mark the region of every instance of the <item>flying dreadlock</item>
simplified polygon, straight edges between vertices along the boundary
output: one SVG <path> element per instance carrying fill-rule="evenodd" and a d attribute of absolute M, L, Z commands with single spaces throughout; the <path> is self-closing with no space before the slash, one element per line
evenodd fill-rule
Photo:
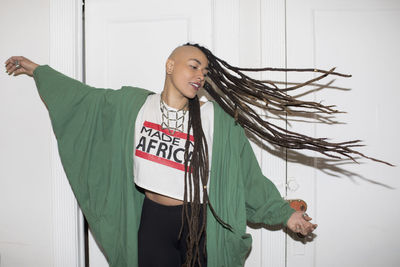
<path fill-rule="evenodd" d="M 285 112 L 294 114 L 309 113 L 321 113 L 328 114 L 339 113 L 332 106 L 328 106 L 315 102 L 298 100 L 286 93 L 309 85 L 330 75 L 335 75 L 343 77 L 352 77 L 347 75 L 336 72 L 334 68 L 328 71 L 317 69 L 258 68 L 241 68 L 235 67 L 212 54 L 210 50 L 197 44 L 186 43 L 185 46 L 192 46 L 201 50 L 208 59 L 208 73 L 204 88 L 214 100 L 246 130 L 263 140 L 282 147 L 292 149 L 306 149 L 316 151 L 329 157 L 339 159 L 343 157 L 349 158 L 356 162 L 354 155 L 356 155 L 392 166 L 392 164 L 365 155 L 352 148 L 362 146 L 359 140 L 355 140 L 337 143 L 327 141 L 327 138 L 315 138 L 291 131 L 276 125 L 260 117 L 251 106 L 258 107 L 271 112 Z M 225 222 L 217 215 L 208 199 L 207 188 L 209 165 L 207 143 L 201 126 L 200 107 L 198 96 L 189 100 L 189 112 L 188 133 L 193 127 L 194 147 L 190 161 L 188 152 L 190 143 L 188 134 L 185 147 L 185 179 L 184 206 L 182 214 L 182 224 L 181 233 L 185 220 L 188 226 L 189 233 L 186 240 L 188 248 L 186 261 L 183 266 L 201 266 L 199 248 L 200 239 L 205 237 L 207 214 L 207 206 L 220 224 L 227 229 L 232 230 L 230 225 Z M 245 71 L 251 72 L 274 71 L 314 72 L 321 74 L 315 78 L 298 85 L 282 89 L 272 82 L 254 79 L 243 73 Z M 190 195 L 190 209 L 188 209 L 188 200 L 187 187 L 188 183 Z M 203 190 L 203 205 L 200 204 L 200 189 Z M 203 217 L 201 225 L 198 224 L 201 213 Z M 203 249 L 206 256 L 205 241 Z M 192 187 L 194 189 L 192 197 Z"/>
<path fill-rule="evenodd" d="M 285 111 L 289 113 L 298 113 L 302 112 L 331 114 L 339 112 L 332 107 L 315 102 L 299 100 L 285 93 L 303 87 L 330 75 L 335 75 L 345 77 L 350 77 L 352 76 L 334 72 L 334 68 L 329 71 L 314 69 L 258 68 L 240 68 L 232 66 L 226 62 L 213 55 L 209 50 L 196 44 L 185 44 L 199 48 L 206 56 L 209 61 L 209 71 L 208 76 L 212 83 L 205 81 L 204 88 L 226 112 L 232 116 L 244 129 L 254 134 L 258 137 L 273 144 L 292 149 L 306 149 L 316 151 L 330 157 L 339 159 L 343 156 L 355 160 L 352 155 L 356 155 L 389 165 L 391 164 L 378 159 L 369 157 L 351 148 L 362 146 L 359 139 L 340 143 L 328 142 L 326 138 L 315 138 L 293 132 L 275 125 L 261 118 L 250 105 L 262 108 L 268 111 Z M 278 88 L 273 82 L 267 81 L 260 81 L 249 77 L 242 71 L 250 71 L 254 72 L 267 71 L 280 71 L 313 72 L 322 73 L 320 76 L 295 86 L 283 89 Z M 237 76 L 232 75 L 229 71 L 234 72 Z M 294 110 L 290 108 L 293 107 L 300 110 Z"/>

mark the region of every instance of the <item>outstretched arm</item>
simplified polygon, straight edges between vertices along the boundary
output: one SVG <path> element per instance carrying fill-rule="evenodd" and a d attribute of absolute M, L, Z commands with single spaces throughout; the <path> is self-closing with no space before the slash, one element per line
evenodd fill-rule
<path fill-rule="evenodd" d="M 262 173 L 249 141 L 245 137 L 245 142 L 242 151 L 241 157 L 243 164 L 244 181 L 246 190 L 246 203 L 247 217 L 249 221 L 257 223 L 261 222 L 272 225 L 277 224 L 285 224 L 291 231 L 305 235 L 309 234 L 318 226 L 309 222 L 311 218 L 305 215 L 303 216 L 304 212 L 295 212 L 281 196 L 274 184 L 267 178 Z"/>
<path fill-rule="evenodd" d="M 95 108 L 105 95 L 115 90 L 107 90 L 99 88 L 95 88 L 87 85 L 77 80 L 67 76 L 53 69 L 47 65 L 39 65 L 24 57 L 20 56 L 12 56 L 5 62 L 7 74 L 15 76 L 25 74 L 34 78 L 39 94 L 49 111 L 53 123 L 53 127 L 57 131 L 59 125 L 67 122 L 71 122 L 71 118 L 79 117 L 83 118 L 84 114 Z"/>

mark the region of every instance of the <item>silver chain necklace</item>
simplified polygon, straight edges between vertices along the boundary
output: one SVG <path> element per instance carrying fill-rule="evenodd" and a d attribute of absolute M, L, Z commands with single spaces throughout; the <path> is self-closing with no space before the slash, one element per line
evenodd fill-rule
<path fill-rule="evenodd" d="M 182 108 L 178 110 L 169 109 L 166 105 L 162 99 L 162 97 L 160 94 L 160 109 L 162 117 L 162 121 L 161 126 L 162 129 L 168 129 L 169 133 L 172 135 L 174 135 L 176 131 L 184 132 L 184 123 L 185 117 L 187 110 L 183 110 L 186 108 L 187 104 Z"/>

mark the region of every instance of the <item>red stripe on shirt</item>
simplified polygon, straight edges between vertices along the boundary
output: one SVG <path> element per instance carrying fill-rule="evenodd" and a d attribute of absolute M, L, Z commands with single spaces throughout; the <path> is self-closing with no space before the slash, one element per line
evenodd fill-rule
<path fill-rule="evenodd" d="M 160 157 L 144 152 L 140 150 L 136 150 L 135 155 L 142 158 L 155 162 L 161 164 L 177 169 L 183 171 L 185 171 L 184 164 L 179 163 Z"/>
<path fill-rule="evenodd" d="M 179 131 L 175 131 L 174 134 L 171 134 L 168 129 L 163 129 L 161 126 L 161 125 L 146 121 L 143 124 L 145 127 L 160 131 L 170 136 L 177 137 L 186 140 L 187 136 L 187 134 Z M 191 134 L 190 137 L 190 141 L 194 142 L 194 138 Z"/>

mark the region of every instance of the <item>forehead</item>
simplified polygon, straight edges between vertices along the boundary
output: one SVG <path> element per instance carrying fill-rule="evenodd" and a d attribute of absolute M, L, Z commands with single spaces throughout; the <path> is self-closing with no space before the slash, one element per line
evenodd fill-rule
<path fill-rule="evenodd" d="M 175 60 L 182 61 L 194 60 L 200 62 L 198 63 L 207 66 L 208 62 L 207 58 L 203 52 L 199 49 L 195 47 L 191 46 L 180 46 L 173 51 L 170 57 L 171 58 Z"/>

